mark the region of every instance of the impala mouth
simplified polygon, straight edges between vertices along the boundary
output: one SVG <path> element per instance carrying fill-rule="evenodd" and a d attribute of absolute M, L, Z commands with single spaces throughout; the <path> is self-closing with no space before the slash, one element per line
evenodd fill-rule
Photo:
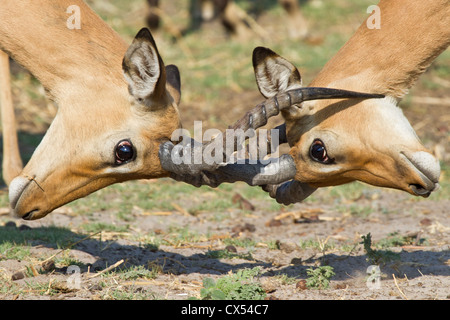
<path fill-rule="evenodd" d="M 403 156 L 409 167 L 413 169 L 415 173 L 419 176 L 421 182 L 417 183 L 417 182 L 409 184 L 409 188 L 411 192 L 415 195 L 424 197 L 428 197 L 432 192 L 439 189 L 439 184 L 440 168 L 438 160 L 429 153 L 421 151 L 406 155 L 404 152 L 400 152 Z"/>
<path fill-rule="evenodd" d="M 433 182 L 429 177 L 422 173 L 422 172 L 418 171 L 417 173 L 418 173 L 423 183 L 414 183 L 409 185 L 409 187 L 415 195 L 424 197 L 428 197 L 431 193 L 431 192 L 435 191 L 439 188 L 439 184 L 437 182 Z"/>
<path fill-rule="evenodd" d="M 32 180 L 28 178 L 22 176 L 18 176 L 12 180 L 9 186 L 9 196 L 10 206 L 16 216 L 25 220 L 32 220 L 40 218 L 42 214 L 38 214 L 41 209 L 35 208 L 24 213 L 24 214 L 20 212 L 21 206 L 21 200 Z"/>
<path fill-rule="evenodd" d="M 427 198 L 431 193 L 431 192 L 435 191 L 439 188 L 439 184 L 435 184 L 435 187 L 431 190 L 429 190 L 425 188 L 421 185 L 417 184 L 410 184 L 409 186 L 412 191 L 415 195 L 420 196 Z"/>
<path fill-rule="evenodd" d="M 34 213 L 38 211 L 38 209 L 34 209 L 36 210 L 33 210 L 27 213 L 21 217 L 24 220 L 34 220 L 33 215 L 34 217 Z"/>

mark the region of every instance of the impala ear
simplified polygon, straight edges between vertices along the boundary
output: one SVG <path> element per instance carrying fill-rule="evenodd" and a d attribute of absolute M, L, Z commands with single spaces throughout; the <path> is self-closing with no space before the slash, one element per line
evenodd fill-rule
<path fill-rule="evenodd" d="M 179 105 L 181 96 L 181 85 L 180 74 L 178 68 L 174 65 L 170 65 L 166 66 L 166 76 L 167 80 L 166 87 L 169 92 L 173 98 L 176 104 Z"/>
<path fill-rule="evenodd" d="M 138 33 L 124 56 L 122 64 L 124 75 L 128 83 L 128 88 L 130 93 L 137 101 L 153 110 L 166 106 L 165 102 L 166 98 L 166 76 L 164 64 L 160 56 L 155 42 L 150 32 L 147 28 L 143 28 Z"/>
<path fill-rule="evenodd" d="M 274 97 L 277 93 L 293 89 L 297 89 L 302 86 L 302 82 L 300 73 L 294 65 L 271 50 L 263 47 L 258 47 L 254 49 L 252 58 L 256 81 L 261 94 L 266 98 Z"/>

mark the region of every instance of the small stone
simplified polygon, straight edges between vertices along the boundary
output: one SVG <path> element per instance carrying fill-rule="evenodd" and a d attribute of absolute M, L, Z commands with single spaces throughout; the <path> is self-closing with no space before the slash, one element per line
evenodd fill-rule
<path fill-rule="evenodd" d="M 268 227 L 277 227 L 282 225 L 282 222 L 280 220 L 274 219 L 269 220 L 271 221 L 266 222 L 265 226 L 266 225 Z"/>
<path fill-rule="evenodd" d="M 430 226 L 432 224 L 432 220 L 428 218 L 423 218 L 425 219 L 420 220 L 420 224 L 424 226 Z"/>
<path fill-rule="evenodd" d="M 305 290 L 307 289 L 306 280 L 302 279 L 303 280 L 299 280 L 296 285 L 296 288 L 299 290 Z"/>
<path fill-rule="evenodd" d="M 52 260 L 51 260 L 44 262 L 42 265 L 42 270 L 46 272 L 49 272 L 54 270 L 55 268 L 55 262 Z"/>
<path fill-rule="evenodd" d="M 287 253 L 290 253 L 297 249 L 297 247 L 295 243 L 289 242 L 280 242 L 279 245 L 280 250 L 281 250 Z"/>
<path fill-rule="evenodd" d="M 11 278 L 13 282 L 14 281 L 19 280 L 21 279 L 24 279 L 25 277 L 25 276 L 24 272 L 20 271 L 19 271 L 15 273 L 14 273 Z"/>
<path fill-rule="evenodd" d="M 232 245 L 229 245 L 225 247 L 225 250 L 229 251 L 227 252 L 237 253 L 237 251 L 236 247 Z"/>

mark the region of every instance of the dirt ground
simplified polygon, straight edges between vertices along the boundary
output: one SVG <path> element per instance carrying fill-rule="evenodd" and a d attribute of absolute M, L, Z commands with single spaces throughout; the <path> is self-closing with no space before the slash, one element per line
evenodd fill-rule
<path fill-rule="evenodd" d="M 447 183 L 428 199 L 418 199 L 402 192 L 365 186 L 343 195 L 333 193 L 333 188 L 325 188 L 314 193 L 315 200 L 269 210 L 275 200 L 259 197 L 239 197 L 240 191 L 249 187 L 241 185 L 222 194 L 224 198 L 238 197 L 234 206 L 229 208 L 210 208 L 191 214 L 193 203 L 207 204 L 216 190 L 201 189 L 176 202 L 177 206 L 165 211 L 145 210 L 136 206 L 127 213 L 127 219 L 118 219 L 111 209 L 90 211 L 88 215 L 80 212 L 75 206 L 64 206 L 39 221 L 23 221 L 11 217 L 7 208 L 0 209 L 0 243 L 9 241 L 1 235 L 12 231 L 19 238 L 30 239 L 25 235 L 35 230 L 52 232 L 54 227 L 64 228 L 66 237 L 73 239 L 74 245 L 59 247 L 55 241 L 35 239 L 25 241 L 29 251 L 24 258 L 8 258 L 8 252 L 0 251 L 0 300 L 69 299 L 103 300 L 108 299 L 152 299 L 185 300 L 191 297 L 200 298 L 204 278 L 217 279 L 246 268 L 261 267 L 257 281 L 266 292 L 266 299 L 279 300 L 407 300 L 450 299 L 450 202 L 449 177 L 442 177 Z M 435 152 L 447 168 L 450 164 L 450 118 L 448 100 L 450 90 L 447 79 L 443 86 L 430 92 L 419 83 L 411 92 L 405 114 L 426 146 Z M 223 91 L 218 94 L 228 98 L 214 108 L 206 108 L 204 103 L 183 103 L 180 107 L 183 123 L 190 124 L 201 114 L 204 120 L 216 116 L 217 123 L 230 124 L 262 98 L 256 90 L 237 93 Z M 334 274 L 327 289 L 306 288 L 307 269 L 324 265 L 333 267 Z M 375 263 L 361 244 L 362 236 L 371 233 L 374 249 L 386 259 L 376 262 L 380 271 L 375 282 L 370 282 L 368 270 Z M 138 267 L 155 271 L 152 277 L 122 278 L 117 270 Z M 82 232 L 82 226 L 89 222 L 102 223 L 115 226 L 120 231 Z M 174 225 L 180 234 L 184 229 L 197 236 L 194 240 L 174 241 Z M 156 183 L 172 185 L 175 181 L 134 181 L 145 189 Z M 428 97 L 447 99 L 447 104 L 424 102 L 413 98 Z M 107 193 L 102 196 L 119 206 L 128 194 L 122 195 L 122 201 Z M 149 245 L 144 235 L 164 240 L 154 247 Z M 215 257 L 209 253 L 223 249 L 231 253 L 228 257 Z M 31 125 L 19 113 L 23 131 Z M 55 259 L 62 257 L 70 262 L 54 264 Z M 384 241 L 390 241 L 386 247 L 375 247 Z M 7 189 L 3 186 L 0 195 L 6 195 Z"/>
<path fill-rule="evenodd" d="M 359 205 L 367 205 L 375 209 L 367 218 L 338 213 L 333 205 L 309 204 L 297 204 L 288 211 L 268 214 L 255 202 L 251 202 L 256 208 L 244 217 L 239 210 L 229 211 L 231 218 L 218 223 L 207 218 L 212 213 L 203 213 L 196 216 L 185 215 L 180 212 L 165 216 L 149 215 L 143 212 L 135 212 L 133 221 L 127 221 L 129 232 L 149 233 L 156 232 L 163 234 L 167 232 L 167 226 L 175 224 L 189 228 L 190 232 L 210 235 L 203 240 L 179 245 L 160 245 L 157 250 L 152 250 L 136 241 L 122 238 L 110 233 L 105 235 L 103 239 L 87 239 L 74 246 L 69 253 L 70 257 L 88 266 L 81 269 L 79 274 L 80 288 L 75 290 L 64 289 L 70 276 L 65 268 L 13 281 L 16 285 L 26 287 L 27 282 L 41 282 L 59 288 L 58 294 L 46 295 L 29 293 L 2 297 L 8 299 L 101 299 L 109 294 L 98 283 L 105 280 L 97 274 L 107 267 L 124 260 L 122 267 L 129 265 L 149 267 L 157 265 L 162 269 L 152 280 L 118 281 L 113 290 L 133 290 L 137 292 L 151 292 L 155 299 L 184 299 L 198 296 L 204 277 L 216 278 L 243 268 L 262 267 L 262 272 L 259 279 L 269 299 L 448 299 L 450 282 L 449 269 L 450 218 L 448 214 L 449 200 L 415 202 L 406 194 L 384 191 L 376 191 L 353 202 Z M 411 243 L 392 247 L 391 251 L 399 255 L 395 258 L 380 265 L 380 284 L 376 287 L 369 285 L 367 270 L 371 264 L 360 242 L 361 236 L 369 233 L 376 239 L 382 239 L 393 233 L 411 237 Z M 2 228 L 19 228 L 20 232 L 29 232 L 29 228 L 40 228 L 48 226 L 75 227 L 87 218 L 62 209 L 42 220 L 33 222 L 15 221 Z M 235 258 L 212 258 L 206 254 L 210 250 L 225 249 L 222 240 L 231 237 L 254 240 L 255 245 L 251 249 L 251 259 Z M 328 289 L 305 289 L 301 284 L 306 277 L 306 268 L 320 265 L 333 266 L 335 274 Z M 0 258 L 0 269 L 3 275 L 13 276 L 22 268 L 30 265 L 30 261 L 6 260 Z M 31 247 L 31 255 L 52 256 L 62 250 L 49 244 L 36 241 Z M 97 212 L 92 219 L 106 223 L 111 222 L 111 215 L 107 212 Z M 305 239 L 317 240 L 325 249 L 314 247 L 303 247 L 299 245 Z M 297 279 L 285 285 L 276 275 L 283 275 Z M 269 248 L 266 239 L 276 240 L 277 249 Z M 236 253 L 248 253 L 249 249 L 234 246 Z M 344 250 L 344 243 L 354 244 L 353 248 Z M 399 213 L 385 213 L 386 208 Z"/>

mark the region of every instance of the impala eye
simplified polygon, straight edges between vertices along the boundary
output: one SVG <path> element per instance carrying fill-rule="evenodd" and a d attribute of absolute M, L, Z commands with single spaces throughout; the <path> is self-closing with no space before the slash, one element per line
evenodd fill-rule
<path fill-rule="evenodd" d="M 115 152 L 115 164 L 120 165 L 128 162 L 134 159 L 135 155 L 135 154 L 132 143 L 128 140 L 122 140 L 116 145 Z"/>
<path fill-rule="evenodd" d="M 321 163 L 328 164 L 332 163 L 335 159 L 330 159 L 327 153 L 324 143 L 321 140 L 315 139 L 310 148 L 310 155 L 312 159 L 316 161 Z"/>

